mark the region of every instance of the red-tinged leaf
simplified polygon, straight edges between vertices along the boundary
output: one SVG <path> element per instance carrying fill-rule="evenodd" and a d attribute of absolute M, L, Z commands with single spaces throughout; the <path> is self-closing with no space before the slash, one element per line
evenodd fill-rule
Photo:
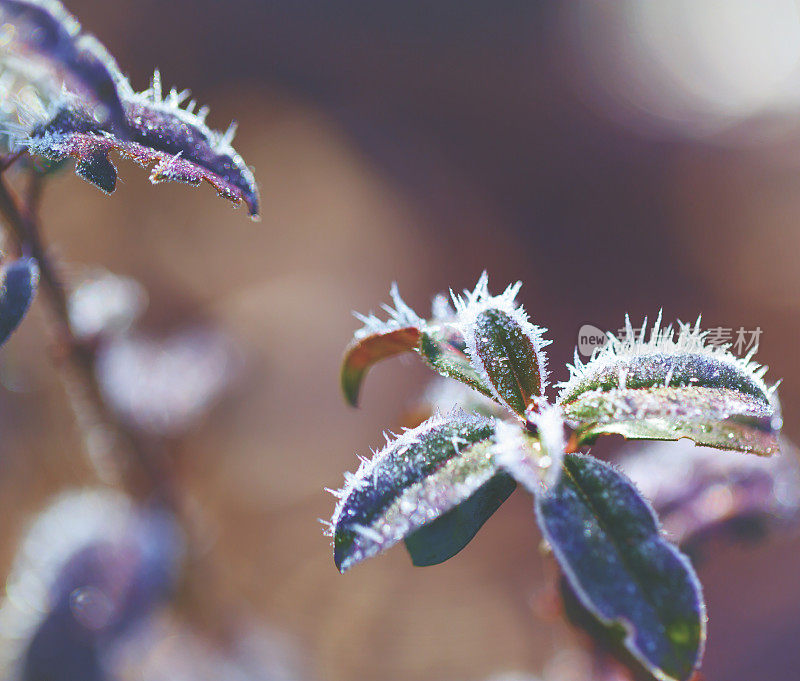
<path fill-rule="evenodd" d="M 420 330 L 415 327 L 404 327 L 382 333 L 378 333 L 354 339 L 345 352 L 341 372 L 341 383 L 343 391 L 348 403 L 353 406 L 357 406 L 361 384 L 367 372 L 372 365 L 382 360 L 401 354 L 415 350 L 420 338 Z"/>
<path fill-rule="evenodd" d="M 244 202 L 254 220 L 259 216 L 258 189 L 251 171 L 231 145 L 235 125 L 225 133 L 217 133 L 205 125 L 206 109 L 194 112 L 194 102 L 181 109 L 181 105 L 189 93 L 172 91 L 162 98 L 160 76 L 156 74 L 150 89 L 141 93 L 134 92 L 127 83 L 119 83 L 126 125 L 125 135 L 120 135 L 110 126 L 97 121 L 91 111 L 74 98 L 68 98 L 48 121 L 34 126 L 22 143 L 33 153 L 55 161 L 71 156 L 77 160 L 76 170 L 81 177 L 109 193 L 114 191 L 116 183 L 116 168 L 109 158 L 110 152 L 114 151 L 150 170 L 150 180 L 154 183 L 174 181 L 196 186 L 203 182 L 210 184 L 220 196 L 236 204 Z"/>

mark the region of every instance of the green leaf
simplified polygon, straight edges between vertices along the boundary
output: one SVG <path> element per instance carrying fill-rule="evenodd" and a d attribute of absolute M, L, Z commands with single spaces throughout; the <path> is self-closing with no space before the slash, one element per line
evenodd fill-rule
<path fill-rule="evenodd" d="M 430 566 L 444 562 L 458 553 L 470 542 L 484 524 L 511 494 L 516 487 L 516 483 L 512 477 L 505 473 L 498 473 L 475 492 L 466 500 L 435 520 L 405 538 L 405 544 L 415 566 Z"/>
<path fill-rule="evenodd" d="M 537 398 L 543 395 L 547 377 L 546 360 L 543 349 L 548 343 L 542 339 L 543 329 L 531 325 L 523 308 L 515 304 L 514 300 L 519 289 L 519 283 L 509 287 L 500 296 L 491 296 L 488 292 L 488 283 L 485 272 L 473 292 L 468 292 L 456 301 L 456 310 L 471 361 L 478 374 L 490 387 L 495 398 L 520 416 L 524 415 L 527 407 Z"/>
<path fill-rule="evenodd" d="M 751 361 L 750 357 L 738 358 L 722 347 L 706 346 L 706 333 L 700 331 L 698 326 L 681 325 L 676 338 L 670 326 L 661 332 L 657 321 L 648 342 L 635 336 L 628 321 L 628 336 L 622 340 L 610 337 L 609 343 L 584 366 L 577 359 L 569 381 L 563 384 L 557 401 L 564 409 L 565 417 L 576 429 L 581 444 L 592 443 L 599 435 L 615 433 L 630 439 L 649 439 L 672 440 L 688 438 L 701 445 L 768 455 L 779 449 L 777 437 L 781 422 L 777 401 L 762 379 L 766 369 Z"/>
<path fill-rule="evenodd" d="M 491 383 L 503 401 L 515 412 L 522 415 L 534 398 L 542 395 L 542 383 L 534 344 L 515 321 L 506 313 L 497 309 L 490 309 L 482 312 L 476 316 L 473 330 L 475 342 L 475 358 L 479 360 Z"/>
<path fill-rule="evenodd" d="M 610 631 L 624 632 L 624 646 L 656 679 L 686 681 L 699 666 L 705 639 L 705 609 L 699 583 L 688 559 L 663 537 L 654 513 L 629 480 L 608 465 L 588 456 L 570 454 L 565 457 L 562 474 L 557 484 L 546 493 L 537 496 L 536 507 L 539 524 L 567 581 L 582 604 Z"/>
<path fill-rule="evenodd" d="M 39 276 L 39 269 L 35 259 L 28 257 L 23 257 L 2 267 L 2 282 L 0 286 L 0 344 L 4 343 L 18 326 L 28 310 L 36 292 Z"/>
<path fill-rule="evenodd" d="M 420 336 L 420 330 L 412 325 L 397 329 L 393 329 L 383 332 L 355 338 L 345 351 L 341 372 L 341 384 L 347 402 L 352 406 L 357 405 L 361 385 L 366 374 L 370 367 L 379 361 L 407 352 L 413 351 L 417 346 Z"/>
<path fill-rule="evenodd" d="M 599 435 L 618 434 L 630 439 L 655 440 L 676 440 L 686 437 L 699 445 L 765 455 L 770 455 L 780 450 L 778 436 L 780 420 L 772 406 L 752 397 L 724 389 L 693 387 L 689 388 L 655 388 L 644 390 L 616 390 L 586 393 L 570 404 L 564 405 L 565 417 L 578 425 L 576 431 L 581 444 L 593 443 Z"/>
<path fill-rule="evenodd" d="M 425 363 L 438 372 L 441 376 L 457 380 L 480 392 L 488 397 L 493 398 L 492 391 L 480 377 L 463 350 L 463 339 L 452 328 L 438 327 L 430 327 L 421 332 L 418 350 Z"/>
<path fill-rule="evenodd" d="M 453 411 L 449 416 L 436 416 L 391 441 L 370 460 L 365 460 L 354 475 L 346 476 L 345 488 L 336 493 L 340 498 L 330 525 L 334 540 L 334 561 L 342 573 L 359 562 L 379 553 L 405 538 L 468 499 L 485 485 L 498 471 L 492 453 L 494 430 L 494 421 Z"/>

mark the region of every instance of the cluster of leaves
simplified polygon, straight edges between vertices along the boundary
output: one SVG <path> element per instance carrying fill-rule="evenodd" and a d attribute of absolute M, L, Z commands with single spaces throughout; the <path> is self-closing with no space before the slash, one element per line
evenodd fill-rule
<path fill-rule="evenodd" d="M 151 182 L 177 181 L 196 186 L 204 181 L 235 205 L 243 201 L 254 220 L 259 214 L 258 190 L 252 172 L 231 145 L 236 126 L 232 124 L 225 133 L 214 132 L 205 123 L 208 110 L 192 101 L 184 106 L 190 95 L 189 90 L 162 92 L 160 72 L 156 71 L 149 89 L 137 93 L 104 47 L 93 37 L 83 32 L 77 20 L 56 0 L 0 0 L 0 24 L 9 27 L 7 38 L 0 42 L 0 96 L 16 105 L 0 108 L 0 127 L 4 128 L 8 144 L 53 162 L 73 157 L 77 174 L 109 194 L 116 188 L 117 170 L 108 155 L 112 150 L 150 170 Z M 35 102 L 20 96 L 26 88 L 36 91 Z"/>
<path fill-rule="evenodd" d="M 697 445 L 767 456 L 777 452 L 781 419 L 774 391 L 763 380 L 764 369 L 747 357 L 737 358 L 724 347 L 709 347 L 698 324 L 661 328 L 660 315 L 647 338 L 647 321 L 638 335 L 627 320 L 627 334 L 621 341 L 612 335 L 584 366 L 577 357 L 553 402 L 546 398 L 548 375 L 543 329 L 530 323 L 524 309 L 515 303 L 519 283 L 492 297 L 484 273 L 474 291 L 435 300 L 432 318 L 424 321 L 402 301 L 395 288 L 387 322 L 369 315 L 345 353 L 341 381 L 347 400 L 355 406 L 365 373 L 377 361 L 403 353 L 416 353 L 433 371 L 462 383 L 494 401 L 506 414 L 500 418 L 453 410 L 392 438 L 353 474 L 347 474 L 329 527 L 337 568 L 345 570 L 403 540 L 415 565 L 442 563 L 463 548 L 520 482 L 534 496 L 537 522 L 562 572 L 566 604 L 572 603 L 599 636 L 612 642 L 639 671 L 657 679 L 689 679 L 700 664 L 706 633 L 706 613 L 700 585 L 688 559 L 665 538 L 654 511 L 623 473 L 582 451 L 604 434 L 644 440 L 692 440 Z"/>

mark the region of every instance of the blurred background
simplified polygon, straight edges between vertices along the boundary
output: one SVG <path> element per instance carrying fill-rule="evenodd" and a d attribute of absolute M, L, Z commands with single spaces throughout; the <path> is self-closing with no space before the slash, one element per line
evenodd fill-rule
<path fill-rule="evenodd" d="M 329 681 L 477 681 L 506 670 L 538 674 L 580 639 L 550 611 L 551 563 L 541 555 L 529 497 L 516 493 L 461 554 L 439 567 L 414 569 L 401 548 L 339 576 L 317 519 L 330 517 L 334 500 L 321 488 L 340 486 L 341 474 L 382 441 L 381 430 L 400 426 L 427 377 L 412 361 L 386 363 L 369 374 L 359 411 L 346 408 L 337 386 L 340 356 L 357 324 L 350 312 L 378 310 L 392 281 L 420 314 L 437 291 L 472 287 L 484 268 L 495 291 L 520 278 L 524 283 L 520 298 L 535 322 L 547 326 L 554 379 L 563 380 L 582 324 L 617 330 L 625 313 L 692 320 L 702 312 L 704 327 L 761 328 L 759 360 L 769 365 L 768 380 L 785 379 L 780 390 L 788 438 L 799 439 L 800 235 L 800 6 L 788 0 L 556 2 L 266 2 L 262 0 L 71 0 L 66 6 L 110 49 L 137 89 L 144 89 L 157 65 L 167 86 L 185 87 L 210 108 L 209 125 L 220 130 L 238 119 L 237 149 L 255 170 L 263 205 L 262 221 L 255 225 L 206 187 L 149 186 L 146 173 L 127 161 L 119 164 L 121 182 L 112 200 L 66 172 L 46 192 L 41 216 L 54 251 L 70 268 L 98 265 L 140 282 L 150 297 L 142 328 L 160 337 L 200 324 L 216 328 L 235 351 L 237 373 L 219 405 L 181 443 L 185 476 L 228 590 L 250 616 L 286 637 L 311 676 Z M 0 565 L 6 574 L 30 520 L 57 491 L 96 480 L 49 356 L 40 303 L 3 351 L 0 402 Z M 703 672 L 708 681 L 793 678 L 800 663 L 800 582 L 800 537 L 789 531 L 757 546 L 717 544 L 700 567 L 711 622 Z"/>

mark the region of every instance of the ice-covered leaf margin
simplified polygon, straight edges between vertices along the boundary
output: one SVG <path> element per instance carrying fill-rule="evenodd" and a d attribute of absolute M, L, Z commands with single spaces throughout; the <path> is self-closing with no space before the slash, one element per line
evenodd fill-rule
<path fill-rule="evenodd" d="M 358 563 L 383 551 L 441 516 L 468 499 L 493 478 L 498 471 L 492 452 L 495 427 L 493 420 L 456 410 L 445 416 L 438 414 L 419 426 L 387 440 L 387 444 L 370 459 L 363 459 L 356 473 L 346 475 L 344 488 L 332 492 L 339 499 L 327 531 L 334 541 L 334 561 L 342 573 Z"/>
<path fill-rule="evenodd" d="M 402 299 L 396 283 L 392 283 L 390 293 L 394 307 L 385 304 L 381 307 L 388 315 L 388 320 L 383 320 L 374 314 L 365 315 L 354 313 L 355 317 L 363 323 L 363 327 L 355 332 L 352 340 L 346 349 L 342 363 L 340 380 L 343 392 L 348 403 L 352 406 L 357 406 L 361 384 L 370 367 L 380 361 L 416 349 L 425 323 Z"/>
<path fill-rule="evenodd" d="M 384 320 L 373 314 L 365 315 L 353 313 L 364 324 L 354 335 L 344 354 L 341 370 L 341 386 L 347 402 L 352 406 L 357 406 L 361 385 L 369 369 L 377 362 L 407 352 L 416 352 L 427 366 L 444 377 L 454 379 L 492 398 L 491 391 L 478 375 L 464 352 L 464 340 L 454 322 L 452 311 L 442 296 L 434 297 L 432 308 L 432 319 L 424 320 L 402 300 L 397 285 L 393 282 L 390 292 L 393 304 L 381 306 L 389 317 Z"/>
<path fill-rule="evenodd" d="M 162 91 L 160 72 L 155 71 L 150 88 L 142 92 L 135 92 L 124 77 L 117 83 L 125 114 L 126 134 L 121 136 L 108 126 L 96 120 L 77 98 L 70 96 L 63 97 L 47 120 L 35 125 L 20 142 L 31 152 L 52 160 L 60 160 L 68 156 L 76 158 L 76 173 L 109 194 L 115 190 L 117 176 L 116 168 L 109 158 L 109 152 L 114 151 L 150 170 L 150 182 L 179 181 L 195 187 L 205 180 L 221 196 L 236 204 L 244 201 L 251 217 L 257 218 L 260 211 L 258 189 L 252 172 L 231 145 L 236 128 L 234 123 L 223 133 L 213 131 L 206 125 L 207 107 L 197 109 L 194 100 L 183 106 L 189 95 L 189 90 L 178 91 L 173 88 L 165 96 Z"/>
<path fill-rule="evenodd" d="M 557 485 L 546 493 L 536 495 L 536 512 L 541 529 L 567 581 L 584 607 L 610 630 L 621 630 L 624 647 L 657 679 L 687 681 L 698 667 L 703 654 L 706 632 L 706 614 L 700 584 L 688 559 L 664 539 L 655 514 L 630 481 L 607 464 L 590 456 L 570 454 L 564 458 L 564 470 Z"/>
<path fill-rule="evenodd" d="M 490 388 L 492 395 L 502 404 L 521 416 L 532 401 L 543 396 L 548 380 L 547 359 L 544 349 L 550 342 L 542 337 L 546 329 L 531 324 L 523 307 L 515 302 L 522 282 L 511 285 L 500 295 L 492 296 L 488 290 L 488 276 L 485 271 L 479 279 L 474 290 L 465 290 L 461 296 L 453 295 L 458 327 L 463 335 L 468 355 L 477 373 Z"/>
<path fill-rule="evenodd" d="M 766 368 L 753 361 L 753 351 L 741 359 L 730 352 L 727 345 L 712 345 L 707 342 L 708 332 L 700 331 L 700 320 L 694 325 L 678 323 L 677 333 L 670 325 L 662 330 L 660 313 L 647 341 L 647 321 L 638 336 L 626 317 L 626 334 L 621 340 L 609 334 L 607 344 L 584 365 L 576 355 L 568 381 L 561 383 L 557 402 L 564 408 L 566 419 L 577 428 L 582 443 L 591 443 L 598 435 L 615 432 L 631 439 L 677 439 L 686 437 L 702 445 L 769 455 L 778 449 L 777 433 L 782 424 L 774 386 L 768 387 L 763 379 Z"/>
<path fill-rule="evenodd" d="M 189 90 L 162 92 L 161 75 L 156 70 L 149 88 L 141 92 L 135 91 L 110 54 L 95 38 L 82 32 L 79 23 L 55 0 L 0 0 L 0 24 L 5 21 L 7 40 L 0 47 L 0 69 L 14 79 L 14 91 L 26 77 L 40 96 L 35 106 L 19 104 L 3 108 L 19 114 L 19 124 L 3 119 L 3 127 L 13 147 L 25 148 L 32 153 L 57 162 L 69 156 L 76 159 L 76 174 L 108 193 L 114 192 L 118 173 L 108 154 L 113 150 L 149 169 L 151 182 L 179 181 L 194 186 L 206 181 L 223 197 L 237 204 L 244 201 L 252 218 L 256 219 L 260 212 L 258 189 L 252 172 L 232 146 L 236 125 L 232 124 L 223 134 L 206 126 L 207 107 L 198 108 L 194 100 L 184 105 L 189 96 Z"/>

